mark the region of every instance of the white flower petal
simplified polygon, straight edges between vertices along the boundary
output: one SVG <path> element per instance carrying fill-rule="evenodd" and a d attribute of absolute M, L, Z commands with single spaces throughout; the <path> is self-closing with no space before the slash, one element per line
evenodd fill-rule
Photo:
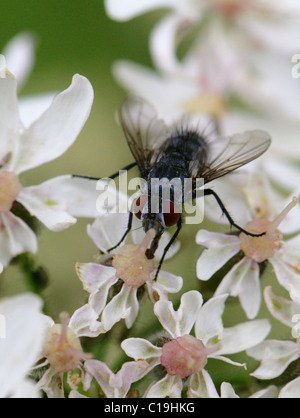
<path fill-rule="evenodd" d="M 261 294 L 259 278 L 259 268 L 257 263 L 246 257 L 244 257 L 241 261 L 234 265 L 234 266 L 226 275 L 216 290 L 215 295 L 218 295 L 228 293 L 232 296 L 238 296 L 240 300 L 241 304 L 249 319 L 253 319 L 258 313 L 261 302 Z"/>
<path fill-rule="evenodd" d="M 198 339 L 202 340 L 205 345 L 211 338 L 217 337 L 216 343 L 218 343 L 219 339 L 222 338 L 223 330 L 222 316 L 225 308 L 225 303 L 228 296 L 226 294 L 211 298 L 205 303 L 201 309 L 196 321 L 195 328 L 195 334 Z"/>
<path fill-rule="evenodd" d="M 248 349 L 255 346 L 263 341 L 267 336 L 271 330 L 271 326 L 268 320 L 261 319 L 263 320 L 256 320 L 243 323 L 237 325 L 233 327 L 224 329 L 221 341 L 221 348 L 218 350 L 217 355 L 228 354 L 234 354 Z"/>
<path fill-rule="evenodd" d="M 154 28 L 150 35 L 150 51 L 153 62 L 156 68 L 160 71 L 172 72 L 178 70 L 180 71 L 180 64 L 176 56 L 176 50 L 177 32 L 182 20 L 182 16 L 174 14 L 171 14 L 165 18 L 160 21 Z"/>
<path fill-rule="evenodd" d="M 291 298 L 300 301 L 300 275 L 295 269 L 290 266 L 280 257 L 280 253 L 277 253 L 273 258 L 269 259 L 274 269 L 274 271 L 279 282 L 290 294 Z"/>
<path fill-rule="evenodd" d="M 181 289 L 183 284 L 183 280 L 180 276 L 176 276 L 171 273 L 164 271 L 160 271 L 158 277 L 156 281 L 148 281 L 147 284 L 149 295 L 152 301 L 155 302 L 155 298 L 153 296 L 153 292 L 156 291 L 159 295 L 160 299 L 167 299 L 169 293 L 178 293 Z"/>
<path fill-rule="evenodd" d="M 0 340 L 0 356 L 1 360 L 0 369 L 0 399 L 9 396 L 17 389 L 35 362 L 42 347 L 45 329 L 45 323 L 41 314 L 41 299 L 34 295 L 28 293 L 5 299 L 0 302 L 0 313 L 5 318 L 6 334 L 6 338 Z"/>
<path fill-rule="evenodd" d="M 135 321 L 137 317 L 139 310 L 139 302 L 137 296 L 137 289 L 132 289 L 130 293 L 128 301 L 128 305 L 130 306 L 130 310 L 129 314 L 125 317 L 125 321 L 127 328 L 131 328 Z"/>
<path fill-rule="evenodd" d="M 142 378 L 147 372 L 149 368 L 148 363 L 142 360 L 135 362 L 127 362 L 123 364 L 121 370 L 115 374 L 113 373 L 105 363 L 95 360 L 89 360 L 85 362 L 85 367 L 88 373 L 96 379 L 107 398 L 125 398 L 130 388 L 132 383 Z"/>
<path fill-rule="evenodd" d="M 247 350 L 247 354 L 257 360 L 261 361 L 261 364 L 251 375 L 259 379 L 264 379 L 268 380 L 280 376 L 290 363 L 299 358 L 299 349 L 298 345 L 294 342 L 290 341 L 283 341 L 269 340 L 263 342 L 255 347 Z"/>
<path fill-rule="evenodd" d="M 43 113 L 41 117 L 22 133 L 16 155 L 14 155 L 14 164 L 13 171 L 19 173 L 33 168 L 50 161 L 62 155 L 73 143 L 79 134 L 89 115 L 93 100 L 93 90 L 91 85 L 85 77 L 79 75 L 75 75 L 70 87 L 55 97 L 50 107 Z"/>
<path fill-rule="evenodd" d="M 212 379 L 207 371 L 205 369 L 200 372 L 192 375 L 189 380 L 188 389 L 188 398 L 210 398 L 214 399 L 219 398 L 219 396 Z"/>
<path fill-rule="evenodd" d="M 96 189 L 96 182 L 85 179 L 74 178 L 70 175 L 66 175 L 51 179 L 39 185 L 23 188 L 18 196 L 18 200 L 26 207 L 28 211 L 34 215 L 51 230 L 60 231 L 72 225 L 76 222 L 76 217 L 96 217 L 98 214 L 96 207 L 96 203 L 99 193 Z"/>
<path fill-rule="evenodd" d="M 46 371 L 40 380 L 37 384 L 37 388 L 44 391 L 49 399 L 63 399 L 65 398 L 64 389 L 63 378 L 63 374 L 61 373 L 57 373 L 57 371 L 50 367 Z"/>
<path fill-rule="evenodd" d="M 77 263 L 76 266 L 76 270 L 79 277 L 83 284 L 85 290 L 91 294 L 95 292 L 100 290 L 106 283 L 111 283 L 110 286 L 114 283 L 116 278 L 115 274 L 115 270 L 113 267 L 105 266 L 100 264 L 92 263 Z"/>
<path fill-rule="evenodd" d="M 241 286 L 241 292 L 239 296 L 240 301 L 243 308 L 248 318 L 251 319 L 255 318 L 258 314 L 260 308 L 261 302 L 260 273 L 258 264 L 254 262 L 250 262 L 250 267 L 247 272 L 242 281 Z"/>
<path fill-rule="evenodd" d="M 182 382 L 181 378 L 174 376 L 166 375 L 163 379 L 151 385 L 147 390 L 144 396 L 146 398 L 151 398 L 155 399 L 160 398 L 181 398 L 182 386 Z"/>
<path fill-rule="evenodd" d="M 21 97 L 19 100 L 19 106 L 20 118 L 24 126 L 27 128 L 35 121 L 40 118 L 43 113 L 49 108 L 53 100 L 57 93 L 51 92 L 49 93 L 37 94 L 29 96 Z"/>
<path fill-rule="evenodd" d="M 279 389 L 275 386 L 269 386 L 267 388 L 257 392 L 250 396 L 249 398 L 277 398 L 278 396 Z"/>
<path fill-rule="evenodd" d="M 272 181 L 287 190 L 293 192 L 298 189 L 299 185 L 299 169 L 298 165 L 289 158 L 285 158 L 282 154 L 279 159 L 276 155 L 265 161 L 264 168 Z M 294 219 L 295 212 L 299 213 L 296 206 L 289 214 L 288 218 L 292 218 L 292 221 L 284 221 L 280 228 L 283 232 L 287 233 L 291 233 L 296 232 L 299 228 L 299 219 Z M 295 151 L 294 156 L 299 155 L 300 153 L 296 149 Z M 292 143 L 291 147 L 295 149 L 294 145 Z"/>
<path fill-rule="evenodd" d="M 204 249 L 200 257 L 197 262 L 197 277 L 201 280 L 207 280 L 230 260 L 233 256 L 239 252 L 240 248 L 240 241 L 238 237 L 208 231 L 204 230 L 200 230 L 197 234 L 196 239 L 197 244 L 202 245 L 209 248 Z"/>
<path fill-rule="evenodd" d="M 17 82 L 15 78 L 10 74 L 6 74 L 6 78 L 0 78 L 0 95 L 1 99 L 0 104 L 0 114 L 1 140 L 0 161 L 8 154 L 6 153 L 13 151 L 15 147 L 16 138 L 18 138 L 19 130 L 21 127 L 19 119 L 19 114 L 17 96 Z"/>
<path fill-rule="evenodd" d="M 265 46 L 269 50 L 278 53 L 287 55 L 288 57 L 295 53 L 300 43 L 299 24 L 298 18 L 294 22 L 290 20 L 280 24 L 280 30 L 278 30 L 278 23 L 276 19 L 266 22 L 266 19 L 252 19 L 251 25 L 242 25 L 242 29 L 246 31 L 256 42 Z"/>
<path fill-rule="evenodd" d="M 281 322 L 291 328 L 296 325 L 294 321 L 293 323 L 293 318 L 295 315 L 299 315 L 300 311 L 300 304 L 289 300 L 280 296 L 278 296 L 272 292 L 271 286 L 267 286 L 264 291 L 264 295 L 266 304 L 269 310 L 274 317 Z"/>
<path fill-rule="evenodd" d="M 155 346 L 148 341 L 144 339 L 140 338 L 128 338 L 121 343 L 122 348 L 128 356 L 137 360 L 141 359 L 145 360 L 154 367 L 160 362 L 161 352 L 161 348 Z"/>
<path fill-rule="evenodd" d="M 113 247 L 119 243 L 121 239 L 127 228 L 128 222 L 128 214 L 120 213 L 121 214 L 114 213 L 104 215 L 97 218 L 92 224 L 87 226 L 87 232 L 89 236 L 100 250 L 105 253 L 109 249 Z"/>
<path fill-rule="evenodd" d="M 176 0 L 132 0 L 125 3 L 124 0 L 105 0 L 105 5 L 106 11 L 109 17 L 115 20 L 121 21 L 128 20 L 156 8 L 172 7 L 176 6 Z"/>
<path fill-rule="evenodd" d="M 6 59 L 6 65 L 8 69 L 12 72 L 18 81 L 18 85 L 19 89 L 23 84 L 24 85 L 28 77 L 32 70 L 34 64 L 35 58 L 35 52 L 36 38 L 32 33 L 28 32 L 21 32 L 11 39 L 4 49 L 3 54 Z"/>
<path fill-rule="evenodd" d="M 189 334 L 197 318 L 203 302 L 202 296 L 199 292 L 195 291 L 190 291 L 182 295 L 180 307 L 175 312 L 171 302 L 165 300 L 161 300 L 156 303 L 154 307 L 154 312 L 155 314 L 166 331 L 168 331 L 173 338 L 175 338 Z"/>
<path fill-rule="evenodd" d="M 131 315 L 131 311 L 133 308 L 135 317 L 137 314 L 136 305 L 132 306 L 131 303 L 132 300 L 136 294 L 137 290 L 136 288 L 129 287 L 124 284 L 120 292 L 115 296 L 112 299 L 106 306 L 103 311 L 101 318 L 101 321 L 106 331 L 108 331 L 118 322 L 122 319 L 126 318 Z M 134 318 L 131 317 L 130 324 Z"/>
<path fill-rule="evenodd" d="M 0 237 L 0 260 L 3 265 L 6 266 L 12 258 L 24 252 L 37 253 L 37 241 L 36 237 L 34 233 L 23 220 L 8 212 L 0 215 L 0 222 L 1 226 Z"/>
<path fill-rule="evenodd" d="M 113 284 L 115 284 L 118 280 L 115 273 L 115 269 L 112 267 L 104 266 L 100 264 L 92 263 L 77 263 L 76 266 L 76 271 L 80 280 L 81 280 L 83 284 L 84 290 L 91 294 L 89 301 L 89 303 L 98 315 L 102 312 L 106 304 L 109 290 Z"/>
<path fill-rule="evenodd" d="M 149 99 L 154 106 L 160 116 L 164 116 L 164 120 L 171 122 L 182 116 L 183 104 L 188 102 L 193 97 L 197 97 L 198 89 L 194 82 L 186 79 L 169 75 L 169 74 L 161 76 L 151 70 L 139 65 L 126 61 L 117 61 L 113 67 L 113 74 L 117 81 L 126 88 L 130 92 Z"/>
<path fill-rule="evenodd" d="M 238 394 L 237 396 L 231 384 L 226 382 L 223 382 L 221 386 L 221 398 L 239 398 Z"/>
<path fill-rule="evenodd" d="M 48 190 L 48 184 L 50 189 L 53 185 L 51 180 L 37 186 L 33 186 L 22 189 L 18 196 L 18 200 L 29 212 L 37 218 L 49 229 L 53 231 L 61 231 L 73 225 L 77 222 L 76 218 L 70 215 L 66 206 L 65 202 L 54 200 L 47 196 Z"/>
<path fill-rule="evenodd" d="M 89 304 L 87 304 L 82 306 L 82 307 L 75 311 L 70 320 L 68 326 L 73 330 L 77 337 L 83 337 L 83 336 L 87 337 L 94 338 L 101 334 L 105 332 L 105 331 L 101 323 L 97 321 L 99 315 L 93 309 Z"/>
<path fill-rule="evenodd" d="M 298 377 L 287 384 L 287 385 L 282 388 L 279 394 L 279 398 L 294 398 L 299 399 L 300 397 L 300 377 Z"/>
<path fill-rule="evenodd" d="M 245 363 L 242 363 L 234 361 L 224 356 L 214 355 L 209 356 L 213 358 L 224 362 L 231 365 L 238 367 L 242 367 L 246 370 L 247 368 Z"/>
<path fill-rule="evenodd" d="M 24 379 L 21 383 L 20 382 L 10 397 L 10 398 L 21 399 L 37 399 L 42 397 L 42 396 L 41 392 L 37 389 L 35 382 L 28 379 Z"/>
<path fill-rule="evenodd" d="M 88 399 L 88 397 L 79 393 L 78 391 L 74 390 L 72 390 L 69 395 L 68 398 L 71 399 Z"/>

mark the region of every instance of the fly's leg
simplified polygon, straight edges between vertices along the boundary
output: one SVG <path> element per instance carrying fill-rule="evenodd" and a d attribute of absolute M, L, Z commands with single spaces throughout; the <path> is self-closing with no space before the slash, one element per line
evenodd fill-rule
<path fill-rule="evenodd" d="M 177 228 L 166 247 L 165 246 L 164 251 L 159 263 L 158 268 L 157 268 L 154 280 L 156 281 L 160 270 L 166 255 L 168 251 L 176 239 L 182 227 L 182 218 L 181 216 L 177 223 Z"/>
<path fill-rule="evenodd" d="M 204 192 L 204 196 L 211 195 L 215 198 L 220 208 L 230 224 L 232 226 L 249 236 L 255 237 L 259 237 L 263 236 L 267 233 L 265 232 L 259 234 L 255 234 L 248 231 L 244 229 L 235 223 L 234 221 L 225 207 L 222 201 L 215 191 L 211 189 L 205 189 Z"/>
<path fill-rule="evenodd" d="M 103 178 L 98 178 L 86 176 L 78 175 L 72 175 L 73 178 L 80 178 L 89 180 L 98 181 L 102 179 Z M 124 170 L 129 170 L 137 165 L 137 164 L 138 163 L 134 162 L 121 169 Z M 113 179 L 118 177 L 119 175 L 119 171 L 116 173 L 115 173 L 109 177 L 109 179 Z"/>
<path fill-rule="evenodd" d="M 130 210 L 129 215 L 127 228 L 120 241 L 113 247 L 108 250 L 108 252 L 110 252 L 115 249 L 123 242 L 130 231 L 132 227 L 133 214 Z"/>

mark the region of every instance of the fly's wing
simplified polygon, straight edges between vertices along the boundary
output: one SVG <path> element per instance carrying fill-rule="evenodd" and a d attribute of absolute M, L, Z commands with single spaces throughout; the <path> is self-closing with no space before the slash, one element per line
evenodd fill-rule
<path fill-rule="evenodd" d="M 121 106 L 119 113 L 120 121 L 122 127 L 130 149 L 142 174 L 143 175 L 147 175 L 151 168 L 151 161 L 155 151 L 164 143 L 168 136 L 168 130 L 164 122 L 160 118 L 159 120 L 155 110 L 148 102 L 137 96 L 128 96 Z"/>
<path fill-rule="evenodd" d="M 267 150 L 271 142 L 271 138 L 266 132 L 258 130 L 253 131 L 248 131 L 244 133 L 235 135 L 224 139 L 220 139 L 218 152 L 215 156 L 208 158 L 208 161 L 205 167 L 199 167 L 199 171 L 197 177 L 203 178 L 205 183 L 209 182 L 226 174 L 231 172 L 257 158 Z"/>

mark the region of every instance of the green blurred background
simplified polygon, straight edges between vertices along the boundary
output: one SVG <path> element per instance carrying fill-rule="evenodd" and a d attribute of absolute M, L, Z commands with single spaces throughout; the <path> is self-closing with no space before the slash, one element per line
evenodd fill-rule
<path fill-rule="evenodd" d="M 102 0 L 14 0 L 1 2 L 0 20 L 1 24 L 0 41 L 0 52 L 11 38 L 23 31 L 31 31 L 37 38 L 36 62 L 32 73 L 19 96 L 63 90 L 69 86 L 74 74 L 78 73 L 87 77 L 93 85 L 95 97 L 91 115 L 75 144 L 62 156 L 57 160 L 28 172 L 22 179 L 24 185 L 34 185 L 53 177 L 67 173 L 106 177 L 133 161 L 120 128 L 115 121 L 115 113 L 126 94 L 111 76 L 111 69 L 113 62 L 119 59 L 128 59 L 151 67 L 151 60 L 148 48 L 148 38 L 152 27 L 158 20 L 160 13 L 152 12 L 128 22 L 119 23 L 110 20 L 105 13 Z M 71 314 L 86 301 L 86 295 L 75 272 L 75 262 L 91 262 L 97 254 L 97 249 L 86 234 L 86 225 L 92 221 L 80 219 L 75 226 L 63 232 L 55 233 L 43 228 L 39 236 L 39 251 L 36 257 L 36 265 L 43 265 L 49 274 L 50 282 L 44 294 L 49 312 L 56 320 L 60 311 L 66 311 Z M 178 255 L 172 260 L 164 263 L 164 268 L 184 278 L 184 290 L 200 289 L 200 284 L 195 275 L 197 259 L 202 251 L 195 244 L 196 227 L 186 226 L 180 235 L 182 247 Z M 9 267 L 0 279 L 0 297 L 17 293 L 26 289 L 24 279 L 18 267 Z M 242 322 L 248 320 L 236 300 L 225 313 L 225 324 Z M 217 367 L 212 367 L 212 374 L 222 381 L 222 369 L 225 376 L 232 371 L 232 366 L 225 365 L 220 368 L 219 362 Z M 149 331 L 149 325 L 141 312 L 134 333 L 145 326 Z M 277 327 L 273 336 L 289 336 L 287 328 Z M 271 272 L 268 267 L 264 284 L 273 283 Z M 248 375 L 245 371 L 239 369 L 236 379 L 246 379 Z M 205 222 L 204 227 L 229 231 L 228 227 L 222 228 Z M 266 310 L 262 307 L 261 317 L 266 316 Z"/>

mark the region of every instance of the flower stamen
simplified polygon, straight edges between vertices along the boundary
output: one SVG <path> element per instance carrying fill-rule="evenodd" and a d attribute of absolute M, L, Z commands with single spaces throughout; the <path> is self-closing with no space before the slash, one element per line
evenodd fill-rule
<path fill-rule="evenodd" d="M 114 257 L 113 259 L 112 266 L 116 269 L 118 277 L 122 279 L 127 286 L 135 287 L 139 287 L 146 283 L 150 278 L 151 273 L 155 270 L 155 266 L 154 262 L 146 257 L 145 253 L 150 243 L 153 239 L 155 235 L 155 231 L 151 228 L 147 233 L 144 239 L 140 245 L 124 245 Z"/>

